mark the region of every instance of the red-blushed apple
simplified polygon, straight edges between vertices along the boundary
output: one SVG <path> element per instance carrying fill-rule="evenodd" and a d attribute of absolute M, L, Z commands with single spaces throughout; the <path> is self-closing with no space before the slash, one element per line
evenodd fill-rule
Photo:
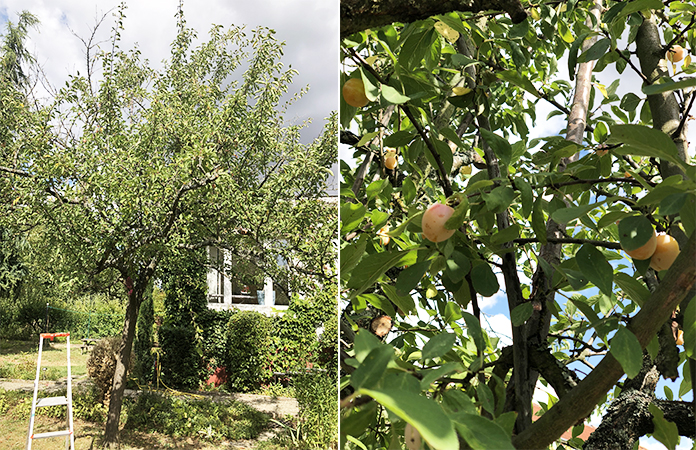
<path fill-rule="evenodd" d="M 424 213 L 422 219 L 422 226 L 423 236 L 427 239 L 436 243 L 444 241 L 450 238 L 455 232 L 455 230 L 448 230 L 444 225 L 447 220 L 451 217 L 454 212 L 454 209 L 447 205 L 439 203 L 433 203 Z"/>

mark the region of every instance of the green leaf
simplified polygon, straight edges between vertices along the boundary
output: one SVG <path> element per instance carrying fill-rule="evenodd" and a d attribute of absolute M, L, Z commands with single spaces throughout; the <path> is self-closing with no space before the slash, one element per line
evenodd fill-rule
<path fill-rule="evenodd" d="M 481 416 L 476 414 L 458 414 L 452 418 L 455 422 L 455 426 L 470 448 L 481 450 L 515 450 L 510 438 L 502 427 L 496 423 Z"/>
<path fill-rule="evenodd" d="M 611 126 L 611 134 L 607 142 L 610 144 L 618 144 L 623 142 L 624 146 L 616 147 L 613 151 L 620 154 L 629 154 L 639 156 L 655 157 L 665 159 L 683 167 L 683 162 L 679 158 L 677 149 L 675 144 L 669 136 L 663 132 L 646 126 L 630 124 L 619 124 Z"/>
<path fill-rule="evenodd" d="M 473 286 L 476 291 L 484 297 L 490 297 L 499 291 L 499 284 L 497 278 L 488 263 L 483 262 L 475 265 L 474 266 L 471 271 L 471 277 Z"/>
<path fill-rule="evenodd" d="M 346 203 L 341 206 L 341 234 L 344 235 L 357 228 L 364 217 L 366 212 L 365 206 L 360 203 Z"/>
<path fill-rule="evenodd" d="M 364 233 L 356 243 L 349 244 L 341 248 L 340 257 L 340 272 L 342 276 L 349 275 L 351 270 L 356 266 L 364 254 L 367 242 L 367 235 Z"/>
<path fill-rule="evenodd" d="M 620 325 L 610 343 L 610 352 L 620 364 L 628 377 L 631 378 L 637 376 L 641 369 L 643 360 L 643 354 L 641 346 L 638 340 L 634 334 L 623 326 Z"/>
<path fill-rule="evenodd" d="M 644 303 L 651 295 L 649 290 L 645 285 L 629 275 L 623 272 L 617 272 L 614 276 L 614 280 L 619 288 L 627 295 L 629 299 L 633 300 L 637 305 L 642 307 Z"/>
<path fill-rule="evenodd" d="M 410 100 L 410 97 L 404 95 L 399 92 L 394 88 L 388 85 L 382 85 L 381 89 L 383 98 L 389 103 L 397 105 L 405 103 Z"/>
<path fill-rule="evenodd" d="M 354 346 L 355 358 L 358 362 L 362 363 L 372 350 L 381 346 L 385 346 L 377 337 L 364 328 L 360 328 L 356 334 L 354 342 Z"/>
<path fill-rule="evenodd" d="M 519 177 L 514 179 L 515 186 L 519 189 L 522 207 L 521 213 L 524 219 L 528 217 L 532 210 L 534 200 L 533 193 L 531 186 L 525 179 Z"/>
<path fill-rule="evenodd" d="M 471 268 L 471 264 L 469 258 L 462 253 L 455 250 L 450 256 L 450 258 L 446 261 L 447 273 L 451 281 L 457 283 L 463 279 L 469 272 Z"/>
<path fill-rule="evenodd" d="M 660 203 L 659 212 L 661 216 L 666 216 L 678 214 L 681 210 L 687 200 L 688 194 L 684 193 L 677 193 L 666 196 Z"/>
<path fill-rule="evenodd" d="M 513 326 L 521 326 L 532 316 L 533 312 L 533 306 L 531 302 L 525 302 L 515 307 L 511 312 L 511 321 Z"/>
<path fill-rule="evenodd" d="M 493 394 L 489 387 L 485 383 L 481 383 L 476 386 L 476 392 L 479 400 L 484 410 L 491 414 L 495 414 L 495 399 Z"/>
<path fill-rule="evenodd" d="M 479 351 L 484 352 L 486 348 L 486 345 L 481 326 L 479 320 L 474 316 L 468 312 L 462 311 L 462 315 L 467 327 L 467 332 L 469 336 L 473 339 L 476 346 Z"/>
<path fill-rule="evenodd" d="M 636 0 L 631 2 L 627 2 L 625 8 L 622 9 L 617 16 L 617 19 L 628 16 L 630 14 L 640 11 L 652 9 L 662 10 L 664 6 L 661 0 Z"/>
<path fill-rule="evenodd" d="M 493 213 L 498 213 L 502 212 L 508 208 L 514 199 L 515 195 L 515 191 L 511 188 L 507 186 L 498 186 L 489 193 L 483 193 L 482 196 L 486 204 L 488 210 Z"/>
<path fill-rule="evenodd" d="M 422 350 L 422 360 L 424 361 L 430 359 L 441 357 L 451 350 L 456 340 L 456 335 L 452 333 L 439 333 L 430 338 L 424 346 Z"/>
<path fill-rule="evenodd" d="M 459 229 L 463 224 L 466 218 L 466 215 L 469 209 L 469 205 L 468 201 L 466 197 L 462 197 L 459 204 L 455 207 L 452 216 L 445 222 L 444 226 L 446 229 L 455 230 Z"/>
<path fill-rule="evenodd" d="M 385 137 L 383 142 L 384 146 L 394 148 L 403 146 L 407 145 L 412 142 L 415 137 L 415 133 L 410 131 L 398 131 Z"/>
<path fill-rule="evenodd" d="M 452 168 L 453 160 L 453 155 L 451 150 L 448 145 L 444 142 L 438 139 L 433 139 L 432 143 L 443 164 L 446 173 L 450 173 Z M 426 158 L 432 167 L 436 170 L 438 170 L 438 166 L 437 162 L 433 156 L 431 151 L 429 149 L 425 151 Z"/>
<path fill-rule="evenodd" d="M 636 111 L 639 104 L 640 104 L 641 100 L 636 94 L 630 92 L 623 97 L 620 103 L 620 107 L 625 111 L 629 112 Z"/>
<path fill-rule="evenodd" d="M 498 158 L 506 167 L 510 164 L 512 156 L 512 148 L 509 141 L 486 129 L 481 128 L 480 131 L 483 138 L 493 150 Z"/>
<path fill-rule="evenodd" d="M 596 42 L 585 52 L 578 57 L 577 62 L 580 63 L 596 60 L 603 56 L 611 46 L 611 40 L 606 38 L 600 40 Z"/>
<path fill-rule="evenodd" d="M 635 250 L 643 246 L 651 239 L 654 234 L 654 230 L 649 220 L 643 216 L 637 216 L 633 215 L 625 218 L 620 221 L 618 227 L 619 235 L 619 239 L 621 246 L 624 250 L 631 251 Z"/>
<path fill-rule="evenodd" d="M 410 265 L 415 262 L 416 252 L 408 251 L 391 251 L 378 253 L 365 256 L 357 266 L 353 270 L 353 274 L 347 284 L 347 287 L 353 290 L 350 296 L 353 299 L 375 283 L 377 279 L 383 275 L 389 269 L 398 265 Z"/>
<path fill-rule="evenodd" d="M 412 392 L 399 389 L 360 389 L 359 394 L 368 395 L 418 430 L 422 437 L 433 450 L 448 450 L 459 448 L 458 438 L 451 421 L 444 412 L 438 403 Z"/>
<path fill-rule="evenodd" d="M 391 317 L 395 317 L 395 312 L 393 307 L 390 301 L 381 295 L 375 294 L 369 293 L 371 294 L 363 294 L 356 297 L 361 301 L 364 301 L 370 304 L 379 310 L 384 312 Z"/>
<path fill-rule="evenodd" d="M 546 220 L 544 219 L 543 206 L 543 199 L 540 195 L 535 201 L 533 205 L 532 216 L 532 226 L 534 233 L 539 240 L 543 244 L 547 244 L 546 229 Z"/>
<path fill-rule="evenodd" d="M 394 357 L 394 348 L 387 345 L 381 345 L 369 351 L 370 352 L 357 369 L 351 374 L 351 384 L 356 390 L 362 387 L 371 388 L 377 385 L 384 374 L 389 363 Z"/>
<path fill-rule="evenodd" d="M 491 243 L 495 245 L 502 244 L 513 240 L 519 237 L 521 230 L 521 226 L 518 224 L 514 224 L 509 227 L 491 236 Z"/>
<path fill-rule="evenodd" d="M 393 303 L 406 315 L 416 312 L 416 308 L 415 303 L 413 299 L 410 295 L 399 295 L 395 287 L 386 284 L 382 284 L 381 286 L 384 292 L 392 303 Z"/>
<path fill-rule="evenodd" d="M 612 292 L 613 269 L 604 256 L 597 248 L 589 244 L 584 244 L 578 251 L 575 256 L 578 266 L 587 279 L 600 289 L 605 294 L 611 296 Z"/>
<path fill-rule="evenodd" d="M 519 87 L 537 97 L 541 97 L 538 91 L 527 77 L 523 77 L 516 71 L 509 70 L 511 71 L 496 72 L 496 76 L 501 79 Z"/>
<path fill-rule="evenodd" d="M 679 431 L 677 425 L 673 422 L 665 420 L 663 411 L 653 403 L 649 404 L 649 410 L 652 415 L 652 421 L 654 426 L 653 437 L 664 445 L 668 450 L 675 450 L 679 442 Z"/>
<path fill-rule="evenodd" d="M 597 228 L 601 229 L 611 225 L 618 221 L 619 221 L 626 217 L 634 214 L 634 213 L 622 211 L 612 211 L 602 216 L 597 223 Z"/>
<path fill-rule="evenodd" d="M 571 221 L 586 215 L 590 211 L 607 202 L 609 200 L 605 200 L 597 203 L 574 207 L 570 207 L 558 209 L 552 213 L 551 217 L 555 222 L 560 223 L 567 223 Z"/>
<path fill-rule="evenodd" d="M 434 369 L 420 371 L 423 376 L 420 385 L 421 389 L 425 390 L 429 389 L 431 384 L 440 378 L 453 372 L 461 372 L 462 368 L 461 364 L 457 362 L 450 362 L 446 363 L 439 367 Z"/>
<path fill-rule="evenodd" d="M 529 30 L 529 22 L 526 17 L 525 20 L 513 25 L 509 30 L 508 35 L 508 39 L 515 39 L 522 38 L 526 36 Z"/>
<path fill-rule="evenodd" d="M 396 292 L 400 295 L 406 295 L 419 284 L 420 281 L 430 266 L 431 262 L 430 260 L 418 262 L 401 271 L 398 276 L 395 284 Z"/>
<path fill-rule="evenodd" d="M 687 78 L 676 82 L 671 80 L 665 82 L 652 84 L 653 85 L 644 85 L 641 91 L 647 95 L 653 95 L 672 91 L 696 86 L 696 78 Z"/>

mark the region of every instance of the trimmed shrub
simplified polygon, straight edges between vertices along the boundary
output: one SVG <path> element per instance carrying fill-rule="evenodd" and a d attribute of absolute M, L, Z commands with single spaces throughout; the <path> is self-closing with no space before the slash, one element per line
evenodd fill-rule
<path fill-rule="evenodd" d="M 100 340 L 93 348 L 87 361 L 87 370 L 90 377 L 93 381 L 96 389 L 100 396 L 101 403 L 107 403 L 110 396 L 116 365 L 116 358 L 122 341 L 120 337 L 108 337 Z M 131 357 L 128 371 L 131 372 L 134 365 L 134 358 Z"/>
<path fill-rule="evenodd" d="M 229 351 L 226 366 L 229 377 L 228 385 L 233 391 L 244 392 L 256 390 L 271 377 L 272 373 L 269 362 L 270 358 L 270 336 L 271 326 L 270 319 L 262 314 L 251 311 L 241 311 L 234 315 L 230 321 L 228 335 Z"/>

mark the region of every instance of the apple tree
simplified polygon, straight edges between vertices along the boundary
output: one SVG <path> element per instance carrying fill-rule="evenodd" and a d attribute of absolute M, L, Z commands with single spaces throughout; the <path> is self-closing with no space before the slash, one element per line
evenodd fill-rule
<path fill-rule="evenodd" d="M 275 279 L 287 279 L 289 288 L 296 291 L 335 280 L 335 250 L 331 243 L 335 235 L 336 207 L 324 202 L 331 165 L 335 160 L 337 125 L 335 114 L 327 118 L 323 134 L 307 145 L 300 142 L 301 125 L 287 125 L 284 115 L 287 105 L 281 98 L 290 90 L 295 71 L 284 67 L 280 60 L 283 47 L 271 29 L 213 26 L 206 40 L 198 41 L 195 31 L 187 27 L 181 7 L 177 14 L 178 32 L 171 46 L 171 55 L 161 68 L 152 67 L 137 49 L 121 49 L 125 5 L 118 8 L 108 51 L 100 51 L 93 36 L 85 41 L 88 58 L 86 70 L 72 75 L 48 101 L 2 87 L 2 110 L 2 138 L 2 218 L 14 226 L 40 231 L 45 249 L 54 251 L 77 279 L 105 278 L 120 284 L 127 297 L 127 309 L 106 426 L 105 445 L 109 447 L 117 443 L 120 412 L 139 306 L 162 261 L 182 252 L 199 250 L 211 244 L 231 251 L 238 260 L 253 265 Z M 282 257 L 289 265 L 277 264 Z M 313 230 L 310 239 L 304 230 Z"/>
<path fill-rule="evenodd" d="M 696 67 L 687 51 L 696 45 L 696 9 L 689 3 L 650 0 L 549 2 L 487 1 L 466 3 L 425 1 L 406 7 L 395 1 L 341 0 L 342 81 L 360 79 L 369 103 L 357 109 L 341 99 L 340 140 L 354 155 L 341 161 L 341 292 L 342 444 L 354 448 L 419 448 L 420 439 L 433 449 L 539 449 L 555 446 L 631 449 L 648 433 L 672 449 L 681 436 L 693 439 L 696 432 L 693 395 L 696 341 L 696 235 L 696 168 L 687 138 Z M 481 301 L 502 292 L 512 329 L 507 341 L 487 325 Z M 592 411 L 602 414 L 603 422 L 585 442 L 579 437 Z M 660 377 L 678 381 L 678 391 L 655 392 Z M 541 400 L 533 394 L 538 384 L 551 388 Z M 647 246 L 647 253 L 631 258 L 626 255 Z M 438 218 L 424 211 L 437 202 Z"/>

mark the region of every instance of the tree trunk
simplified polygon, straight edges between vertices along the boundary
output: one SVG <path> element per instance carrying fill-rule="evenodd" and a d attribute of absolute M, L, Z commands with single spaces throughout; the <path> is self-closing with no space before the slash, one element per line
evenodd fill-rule
<path fill-rule="evenodd" d="M 142 300 L 143 289 L 137 288 L 132 290 L 129 298 L 128 303 L 122 336 L 122 342 L 117 357 L 106 426 L 104 442 L 104 448 L 111 449 L 115 449 L 119 447 L 118 437 L 121 411 L 124 392 L 127 380 L 127 367 L 129 367 L 139 308 Z"/>

